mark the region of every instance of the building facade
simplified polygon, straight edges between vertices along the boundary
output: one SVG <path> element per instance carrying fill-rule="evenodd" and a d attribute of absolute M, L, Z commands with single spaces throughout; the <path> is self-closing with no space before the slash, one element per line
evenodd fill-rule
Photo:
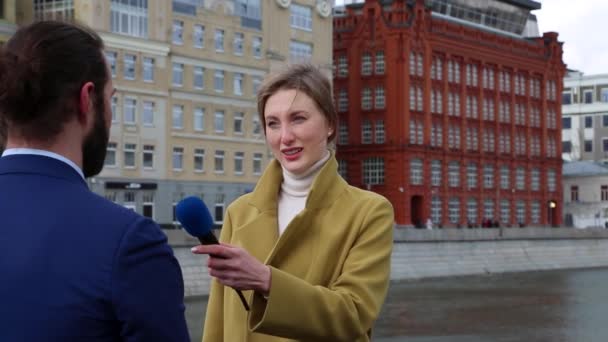
<path fill-rule="evenodd" d="M 430 217 L 435 226 L 452 227 L 480 226 L 484 220 L 499 221 L 501 226 L 526 226 L 559 225 L 562 217 L 561 150 L 561 92 L 565 66 L 562 60 L 562 46 L 555 33 L 546 33 L 541 37 L 527 37 L 536 19 L 529 11 L 541 8 L 536 1 L 471 1 L 463 0 L 399 1 L 370 0 L 336 9 L 334 13 L 334 91 L 340 119 L 337 151 L 341 173 L 351 184 L 375 191 L 387 197 L 394 206 L 397 225 L 420 225 Z"/>
<path fill-rule="evenodd" d="M 0 0 L 0 45 L 4 44 L 16 30 L 17 17 L 16 0 Z"/>
<path fill-rule="evenodd" d="M 562 156 L 564 160 L 569 161 L 587 160 L 608 163 L 608 74 L 586 75 L 576 71 L 571 71 L 564 79 L 564 88 L 562 94 Z"/>
<path fill-rule="evenodd" d="M 320 15 L 314 0 L 209 0 L 33 0 L 18 2 L 17 9 L 23 16 L 22 22 L 46 19 L 75 19 L 95 29 L 105 41 L 107 58 L 117 92 L 112 101 L 112 125 L 105 166 L 101 174 L 88 181 L 92 189 L 103 196 L 152 218 L 165 227 L 177 225 L 174 210 L 175 204 L 184 197 L 193 195 L 201 197 L 210 209 L 217 225 L 222 224 L 224 209 L 237 197 L 252 190 L 257 180 L 272 157 L 266 146 L 256 107 L 256 93 L 264 77 L 290 63 L 304 61 L 318 65 L 331 73 L 331 15 Z"/>
<path fill-rule="evenodd" d="M 564 225 L 578 228 L 608 228 L 608 168 L 605 164 L 593 161 L 583 160 L 575 161 L 565 162 L 563 166 L 563 173 Z"/>

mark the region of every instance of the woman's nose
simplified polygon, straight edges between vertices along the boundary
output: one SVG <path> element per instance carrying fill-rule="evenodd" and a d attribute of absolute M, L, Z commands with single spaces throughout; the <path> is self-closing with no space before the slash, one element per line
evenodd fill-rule
<path fill-rule="evenodd" d="M 281 142 L 284 144 L 288 144 L 294 141 L 294 135 L 291 129 L 287 124 L 286 126 L 282 127 L 281 132 Z"/>

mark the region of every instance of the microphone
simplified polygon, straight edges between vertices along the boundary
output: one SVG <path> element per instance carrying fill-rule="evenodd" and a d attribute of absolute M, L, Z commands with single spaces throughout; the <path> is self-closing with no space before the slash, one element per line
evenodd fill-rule
<path fill-rule="evenodd" d="M 212 231 L 213 220 L 208 209 L 202 200 L 195 196 L 191 196 L 183 199 L 176 205 L 176 215 L 177 219 L 183 227 L 190 235 L 196 237 L 202 245 L 220 244 Z M 237 289 L 234 289 L 237 293 L 243 305 L 248 312 L 250 309 L 241 291 Z"/>

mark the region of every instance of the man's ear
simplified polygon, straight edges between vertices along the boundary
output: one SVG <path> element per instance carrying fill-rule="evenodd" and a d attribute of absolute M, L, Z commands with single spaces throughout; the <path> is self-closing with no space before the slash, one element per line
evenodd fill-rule
<path fill-rule="evenodd" d="M 93 95 L 95 87 L 92 82 L 87 82 L 81 87 L 78 105 L 78 121 L 86 126 L 89 119 L 89 115 L 93 114 L 93 99 L 94 101 Z"/>

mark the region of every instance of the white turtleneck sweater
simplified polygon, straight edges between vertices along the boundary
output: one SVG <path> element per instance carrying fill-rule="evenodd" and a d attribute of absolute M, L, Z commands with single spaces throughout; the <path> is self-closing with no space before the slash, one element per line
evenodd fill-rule
<path fill-rule="evenodd" d="M 302 174 L 296 175 L 282 168 L 283 180 L 278 199 L 278 214 L 279 236 L 284 232 L 287 226 L 295 216 L 305 208 L 307 198 L 315 178 L 318 173 L 330 156 L 329 150 L 323 157 Z"/>

